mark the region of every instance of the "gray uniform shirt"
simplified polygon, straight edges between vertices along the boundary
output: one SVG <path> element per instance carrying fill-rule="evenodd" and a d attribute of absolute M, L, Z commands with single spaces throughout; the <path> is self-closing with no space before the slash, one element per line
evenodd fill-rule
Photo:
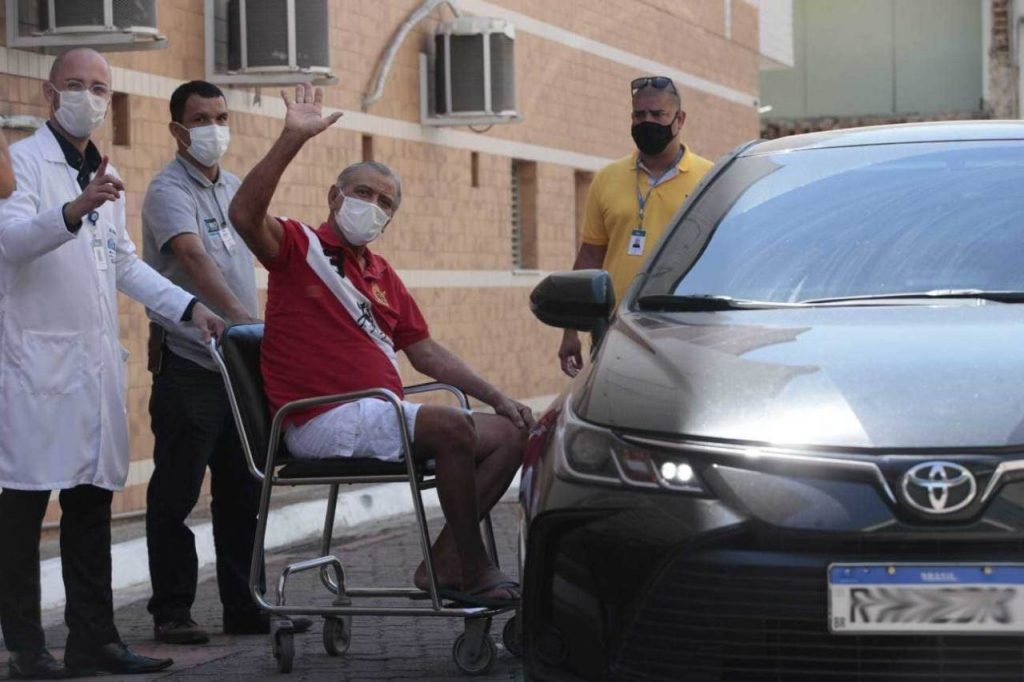
<path fill-rule="evenodd" d="M 240 179 L 222 168 L 216 182 L 211 182 L 188 160 L 179 155 L 154 177 L 147 190 L 142 211 L 143 233 L 143 255 L 145 262 L 176 284 L 194 295 L 198 295 L 197 288 L 173 253 L 169 243 L 173 237 L 186 233 L 197 234 L 209 255 L 223 274 L 229 287 L 252 317 L 259 317 L 253 255 L 228 221 L 228 207 L 240 184 Z M 147 316 L 167 330 L 166 344 L 172 352 L 211 370 L 216 370 L 216 366 L 198 336 L 147 309 Z M 204 301 L 219 315 L 224 316 L 225 312 Z"/>

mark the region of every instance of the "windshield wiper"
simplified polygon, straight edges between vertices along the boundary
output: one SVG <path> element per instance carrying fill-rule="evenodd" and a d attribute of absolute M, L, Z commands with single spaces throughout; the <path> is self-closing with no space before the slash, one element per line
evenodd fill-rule
<path fill-rule="evenodd" d="M 690 295 L 657 294 L 641 296 L 636 301 L 641 310 L 652 310 L 679 312 L 694 311 L 711 311 L 745 309 L 763 309 L 785 307 L 801 307 L 801 303 L 785 303 L 734 298 L 729 296 L 708 294 Z"/>
<path fill-rule="evenodd" d="M 799 302 L 802 304 L 809 305 L 835 303 L 858 302 L 862 301 L 910 299 L 961 299 L 970 298 L 1009 303 L 1024 303 L 1024 291 L 1001 290 L 963 289 L 936 289 L 928 291 L 862 295 L 809 299 Z"/>

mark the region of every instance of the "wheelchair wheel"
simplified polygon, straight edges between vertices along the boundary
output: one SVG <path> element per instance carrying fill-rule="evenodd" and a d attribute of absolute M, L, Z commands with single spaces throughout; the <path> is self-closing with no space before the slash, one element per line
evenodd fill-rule
<path fill-rule="evenodd" d="M 496 657 L 496 646 L 489 635 L 484 634 L 482 639 L 480 648 L 475 657 L 471 657 L 469 644 L 464 633 L 458 636 L 453 645 L 452 654 L 454 662 L 462 673 L 473 676 L 486 674 L 494 664 Z"/>
<path fill-rule="evenodd" d="M 522 633 L 520 626 L 520 617 L 518 613 L 506 622 L 502 632 L 502 641 L 506 650 L 517 658 L 521 658 L 523 654 Z"/>
<path fill-rule="evenodd" d="M 345 653 L 349 648 L 351 643 L 352 629 L 352 621 L 351 616 L 344 616 L 340 617 L 331 617 L 325 618 L 323 630 L 323 642 L 325 650 L 330 656 L 339 656 Z"/>
<path fill-rule="evenodd" d="M 274 637 L 274 655 L 277 661 L 277 668 L 280 673 L 291 673 L 293 666 L 295 649 L 294 648 L 294 637 L 292 632 L 283 630 L 277 632 Z"/>

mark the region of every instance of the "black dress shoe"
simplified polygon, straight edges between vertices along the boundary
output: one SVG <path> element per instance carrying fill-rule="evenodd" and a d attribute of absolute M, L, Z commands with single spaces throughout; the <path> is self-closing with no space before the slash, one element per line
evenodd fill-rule
<path fill-rule="evenodd" d="M 98 672 L 106 672 L 116 674 L 141 674 L 161 671 L 173 665 L 173 659 L 158 659 L 139 655 L 133 652 L 124 644 L 120 642 L 114 642 L 103 646 L 86 655 L 65 655 L 65 663 L 72 676 L 89 676 L 94 675 Z"/>
<path fill-rule="evenodd" d="M 209 634 L 191 618 L 180 619 L 163 622 L 154 626 L 154 637 L 157 641 L 170 644 L 203 644 L 209 642 Z"/>
<path fill-rule="evenodd" d="M 11 679 L 66 679 L 69 675 L 68 670 L 45 649 L 35 652 L 11 652 L 9 659 L 9 671 Z"/>

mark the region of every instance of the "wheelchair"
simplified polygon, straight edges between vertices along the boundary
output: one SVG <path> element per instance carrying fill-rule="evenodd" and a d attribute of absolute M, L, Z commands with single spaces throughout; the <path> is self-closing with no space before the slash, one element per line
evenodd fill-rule
<path fill-rule="evenodd" d="M 280 673 L 292 672 L 295 634 L 289 616 L 323 616 L 323 646 L 332 657 L 346 653 L 351 642 L 353 616 L 423 616 L 464 618 L 464 630 L 453 643 L 452 656 L 457 667 L 467 675 L 483 675 L 491 669 L 498 653 L 490 632 L 492 617 L 511 611 L 514 607 L 492 608 L 442 603 L 430 549 L 430 538 L 421 492 L 436 487 L 432 463 L 415 463 L 400 399 L 390 390 L 376 389 L 297 400 L 285 405 L 271 418 L 262 382 L 260 355 L 264 327 L 262 323 L 230 325 L 218 340 L 210 340 L 210 351 L 224 381 L 238 432 L 251 474 L 262 482 L 258 521 L 248 584 L 257 606 L 271 615 L 271 647 Z M 353 587 L 346 584 L 344 564 L 330 553 L 339 486 L 383 482 L 406 483 L 410 489 L 428 581 L 427 591 L 412 587 Z M 338 404 L 370 397 L 386 400 L 393 406 L 401 429 L 403 453 L 399 463 L 367 458 L 301 459 L 290 456 L 282 440 L 284 421 L 292 412 L 319 405 Z M 277 486 L 326 485 L 330 491 L 320 544 L 320 556 L 286 565 L 276 583 L 275 603 L 268 602 L 259 585 L 272 491 Z M 331 606 L 299 606 L 286 603 L 286 584 L 289 576 L 318 569 L 321 584 L 334 597 Z M 506 649 L 515 656 L 522 656 L 520 616 L 517 612 L 506 624 L 501 637 Z M 469 408 L 465 393 L 450 385 L 427 382 L 403 389 L 409 395 L 443 390 L 453 394 L 463 408 Z M 490 515 L 482 520 L 484 543 L 496 566 L 498 561 Z M 358 605 L 367 598 L 404 599 L 425 605 Z"/>

